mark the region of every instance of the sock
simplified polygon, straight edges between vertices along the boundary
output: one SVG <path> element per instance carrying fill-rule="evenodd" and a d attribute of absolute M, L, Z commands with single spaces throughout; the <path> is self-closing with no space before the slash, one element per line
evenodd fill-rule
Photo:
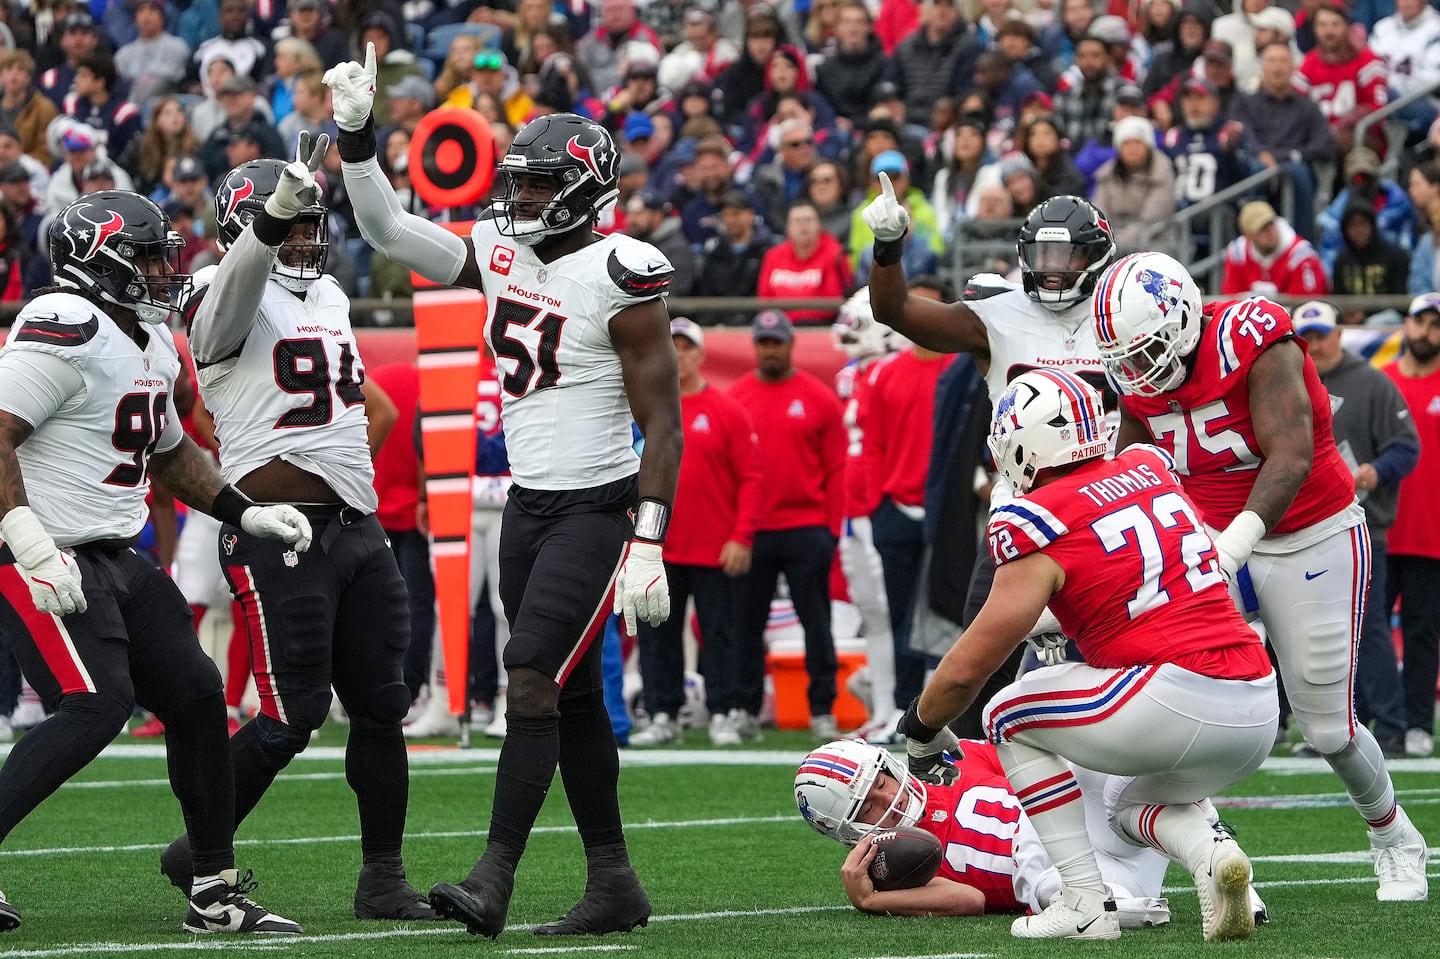
<path fill-rule="evenodd" d="M 232 602 L 231 607 L 233 627 L 227 654 L 227 671 L 225 697 L 227 705 L 237 710 L 241 704 L 251 673 L 251 654 L 248 631 L 243 607 L 237 602 Z"/>
<path fill-rule="evenodd" d="M 562 700 L 559 727 L 559 766 L 568 801 L 588 856 L 591 848 L 619 845 L 623 852 L 624 837 L 618 801 L 618 751 L 602 692 L 597 691 Z"/>
<path fill-rule="evenodd" d="M 208 611 L 208 607 L 196 604 L 191 604 L 190 607 L 193 619 L 193 627 L 198 631 L 203 620 Z"/>
<path fill-rule="evenodd" d="M 212 694 L 191 701 L 168 713 L 166 744 L 168 774 L 172 789 L 180 804 L 192 850 L 194 876 L 213 876 L 234 866 L 233 836 L 235 817 L 233 776 L 224 727 L 216 722 L 217 714 L 224 708 L 221 694 L 217 688 Z"/>
<path fill-rule="evenodd" d="M 408 762 L 404 738 L 399 724 L 384 727 L 352 716 L 345 759 L 347 781 L 356 796 L 360 823 L 362 862 L 367 863 L 400 858 L 408 802 Z"/>
<path fill-rule="evenodd" d="M 1015 793 L 1067 888 L 1077 892 L 1097 893 L 1103 898 L 1108 897 L 1087 829 L 1081 790 L 1069 768 L 1059 756 L 1033 746 L 1012 742 L 1002 742 L 997 747 L 997 751 Z"/>
<path fill-rule="evenodd" d="M 1391 839 L 1386 830 L 1398 831 L 1394 787 L 1384 762 L 1383 754 L 1369 729 L 1357 726 L 1355 737 L 1340 752 L 1323 756 L 1345 786 L 1353 805 L 1377 836 L 1383 839 Z"/>
<path fill-rule="evenodd" d="M 502 746 L 497 766 L 495 792 L 487 844 L 482 860 L 498 865 L 513 873 L 524 851 L 530 833 L 553 780 L 559 757 L 559 712 L 551 712 L 538 715 L 519 715 L 510 710 L 507 714 L 507 735 Z"/>
<path fill-rule="evenodd" d="M 1192 873 L 1207 863 L 1211 848 L 1218 834 L 1199 805 L 1192 803 L 1168 805 L 1134 805 L 1115 811 L 1114 820 L 1133 839 L 1139 843 L 1150 846 L 1183 866 Z"/>

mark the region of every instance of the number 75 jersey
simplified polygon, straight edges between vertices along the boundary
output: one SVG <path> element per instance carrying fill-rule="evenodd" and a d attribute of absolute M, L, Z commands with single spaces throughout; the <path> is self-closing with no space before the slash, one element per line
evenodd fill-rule
<path fill-rule="evenodd" d="M 620 359 L 610 338 L 609 322 L 621 309 L 665 295 L 673 272 L 670 262 L 653 246 L 622 234 L 612 234 L 551 262 L 542 262 L 531 249 L 500 233 L 493 219 L 477 221 L 471 235 L 487 302 L 486 339 L 496 358 L 511 473 L 516 484 L 528 489 L 567 490 L 596 487 L 631 476 L 638 471 L 638 458 L 632 447 L 632 415 L 624 385 Z"/>

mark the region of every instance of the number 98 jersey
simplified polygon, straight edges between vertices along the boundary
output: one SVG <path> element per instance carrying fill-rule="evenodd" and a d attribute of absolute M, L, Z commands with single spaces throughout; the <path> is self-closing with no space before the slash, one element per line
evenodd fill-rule
<path fill-rule="evenodd" d="M 632 416 L 623 382 L 620 359 L 610 339 L 609 322 L 622 309 L 666 294 L 672 274 L 671 264 L 654 246 L 621 234 L 612 234 L 547 264 L 529 248 L 500 233 L 493 219 L 477 221 L 471 235 L 487 301 L 487 340 L 496 360 L 511 470 L 515 484 L 528 489 L 565 490 L 597 487 L 635 474 L 639 462 L 632 445 Z"/>
<path fill-rule="evenodd" d="M 77 295 L 54 292 L 35 298 L 19 313 L 0 358 L 0 408 L 36 426 L 35 432 L 16 451 L 29 502 L 41 524 L 61 547 L 102 539 L 127 539 L 140 533 L 147 517 L 148 461 L 152 453 L 172 450 L 184 437 L 170 396 L 181 366 L 170 331 L 163 325 L 141 325 L 144 346 L 125 334 L 103 311 Z"/>

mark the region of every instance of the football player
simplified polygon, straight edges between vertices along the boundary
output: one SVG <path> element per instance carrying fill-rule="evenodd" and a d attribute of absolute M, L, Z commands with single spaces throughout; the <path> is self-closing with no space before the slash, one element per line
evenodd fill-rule
<path fill-rule="evenodd" d="M 594 219 L 618 197 L 618 150 L 605 128 L 575 114 L 546 114 L 522 126 L 498 166 L 506 188 L 465 238 L 402 210 L 378 162 L 371 110 L 376 71 L 373 47 L 363 63 L 347 62 L 328 71 L 343 172 L 361 232 L 373 247 L 437 283 L 485 292 L 488 342 L 499 361 L 512 484 L 502 519 L 500 591 L 511 634 L 503 655 L 507 676 L 507 735 L 500 757 L 486 851 L 463 882 L 437 884 L 429 894 L 438 911 L 493 939 L 503 929 L 519 860 L 558 766 L 588 859 L 586 893 L 563 918 L 535 929 L 541 935 L 601 934 L 646 924 L 651 903 L 629 861 L 617 798 L 618 753 L 602 694 L 599 635 L 613 608 L 633 635 L 638 618 L 656 626 L 669 616 L 669 595 L 662 555 L 683 444 L 677 360 L 664 301 L 672 266 L 653 246 L 619 233 L 597 236 Z M 632 449 L 632 420 L 644 435 L 643 455 Z"/>
<path fill-rule="evenodd" d="M 242 528 L 277 551 L 306 552 L 312 533 L 305 516 L 289 506 L 258 506 L 222 479 L 211 457 L 182 432 L 172 397 L 181 362 L 165 321 L 190 278 L 176 271 L 182 240 L 157 205 L 130 191 L 104 191 L 80 197 L 61 211 L 49 227 L 49 249 L 56 283 L 22 308 L 0 356 L 0 629 L 24 672 L 54 713 L 16 744 L 0 772 L 0 841 L 34 808 L 98 755 L 124 726 L 138 702 L 164 723 L 171 781 L 196 853 L 178 884 L 191 900 L 183 926 L 189 932 L 299 933 L 301 928 L 248 899 L 252 884 L 234 868 L 234 773 L 225 750 L 226 722 L 220 675 L 197 641 L 188 604 L 172 580 L 133 549 L 145 520 L 151 474 L 189 506 Z M 0 894 L 0 931 L 18 927 L 21 913 Z"/>
<path fill-rule="evenodd" d="M 256 501 L 293 503 L 310 519 L 320 548 L 305 555 L 277 548 L 230 524 L 221 529 L 217 548 L 227 581 L 247 620 L 260 712 L 230 739 L 237 822 L 248 816 L 278 774 L 310 741 L 329 713 L 332 685 L 350 719 L 345 762 L 359 810 L 362 862 L 352 908 L 359 919 L 436 919 L 433 909 L 407 882 L 401 853 L 408 798 L 408 761 L 401 727 L 410 703 L 401 665 L 410 639 L 407 592 L 388 540 L 377 519 L 363 366 L 350 325 L 348 300 L 333 278 L 322 273 L 328 250 L 327 216 L 313 175 L 328 147 L 328 138 L 302 136 L 295 161 L 255 160 L 229 170 L 215 194 L 215 209 L 223 260 L 198 272 L 183 307 L 202 398 L 215 423 L 223 475 Z M 182 837 L 162 853 L 162 869 L 172 880 L 184 873 L 189 854 Z"/>
<path fill-rule="evenodd" d="M 869 283 L 875 318 L 921 346 L 940 352 L 970 352 L 985 375 L 993 407 L 1014 377 L 1033 369 L 1056 369 L 1075 374 L 1105 392 L 1107 388 L 1089 317 L 1089 298 L 1101 273 L 1117 252 L 1109 225 L 1099 210 L 1081 196 L 1062 196 L 1049 199 L 1031 210 L 1021 227 L 1016 249 L 1023 282 L 1018 289 L 992 273 L 972 278 L 959 303 L 945 303 L 908 291 L 901 255 L 911 217 L 897 200 L 887 174 L 880 174 L 882 192 L 861 213 L 875 234 L 874 264 Z M 982 550 L 970 585 L 962 625 L 972 622 L 989 593 L 994 566 Z M 1034 631 L 1033 642 L 1047 661 L 1063 661 L 1065 641 L 1047 615 Z M 1020 664 L 1020 649 L 1010 669 L 997 671 L 996 682 L 977 699 L 983 703 Z M 1013 498 L 1004 480 L 995 483 L 990 502 L 992 510 Z M 966 722 L 966 732 L 981 736 L 977 715 Z"/>
<path fill-rule="evenodd" d="M 1096 337 L 1108 371 L 1123 401 L 1118 446 L 1152 442 L 1167 450 L 1214 539 L 1221 568 L 1243 609 L 1257 609 L 1277 658 L 1293 713 L 1308 743 L 1329 762 L 1367 825 L 1382 901 L 1419 901 L 1427 899 L 1426 843 L 1397 801 L 1379 744 L 1354 713 L 1353 682 L 1371 559 L 1369 537 L 1351 473 L 1334 442 L 1330 399 L 1286 311 L 1263 296 L 1206 304 L 1186 268 L 1168 255 L 1150 252 L 1124 257 L 1105 273 L 1094 295 Z"/>
<path fill-rule="evenodd" d="M 1011 383 L 995 408 L 989 444 L 996 466 L 1018 497 L 992 512 L 987 537 L 997 569 L 991 596 L 901 721 L 912 766 L 943 782 L 955 777 L 942 754 L 956 742 L 944 726 L 972 703 L 981 684 L 1012 654 L 1047 604 L 1087 662 L 1032 670 L 997 693 L 984 709 L 987 738 L 994 743 L 1008 780 L 1062 878 L 1064 889 L 1040 915 L 1016 920 L 1011 933 L 1021 938 L 1115 938 L 1121 931 L 1088 837 L 1080 785 L 1067 762 L 1107 775 L 1103 801 L 1121 838 L 1154 848 L 1189 869 L 1199 894 L 1205 940 L 1245 939 L 1253 932 L 1248 860 L 1233 838 L 1215 828 L 1199 803 L 1256 770 L 1268 754 L 1278 713 L 1275 677 L 1264 648 L 1230 602 L 1217 551 L 1181 487 L 1170 457 L 1157 447 L 1139 445 L 1107 460 L 1109 441 L 1100 393 L 1070 374 L 1046 370 L 1023 374 Z"/>
<path fill-rule="evenodd" d="M 1061 879 L 1009 785 L 993 744 L 969 740 L 962 742 L 963 755 L 957 762 L 958 776 L 950 785 L 925 785 L 884 749 L 856 741 L 836 741 L 812 751 L 800 765 L 795 780 L 795 798 L 802 815 L 816 832 L 851 848 L 840 873 L 853 906 L 866 913 L 893 915 L 973 915 L 1043 910 L 1060 892 Z M 1102 802 L 1105 777 L 1072 767 L 1085 784 L 1086 824 L 1108 890 L 1116 900 L 1121 928 L 1160 926 L 1171 920 L 1167 901 L 1159 897 L 1168 860 L 1154 850 L 1124 843 L 1109 827 Z M 945 856 L 937 876 L 924 887 L 877 891 L 869 875 L 875 834 L 902 826 L 915 826 L 933 834 L 945 845 Z"/>

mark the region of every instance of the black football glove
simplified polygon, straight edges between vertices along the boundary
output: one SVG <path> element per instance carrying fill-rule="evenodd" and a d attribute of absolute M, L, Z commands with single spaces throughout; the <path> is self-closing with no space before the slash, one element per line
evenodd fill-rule
<path fill-rule="evenodd" d="M 923 723 L 918 714 L 919 696 L 909 706 L 897 727 L 897 731 L 906 737 L 908 771 L 922 782 L 931 785 L 949 786 L 958 776 L 959 770 L 944 754 L 948 750 L 958 759 L 963 758 L 958 738 L 948 727 L 933 728 Z"/>

